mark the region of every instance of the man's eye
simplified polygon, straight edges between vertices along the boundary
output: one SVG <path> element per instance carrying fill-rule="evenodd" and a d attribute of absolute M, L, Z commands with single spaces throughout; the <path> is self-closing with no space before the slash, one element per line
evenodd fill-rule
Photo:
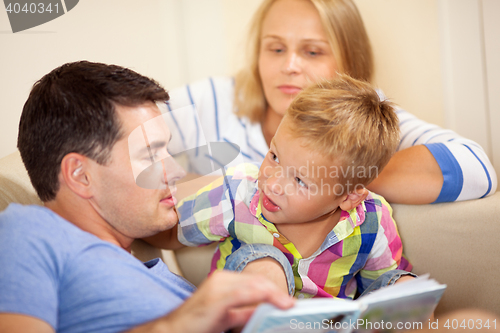
<path fill-rule="evenodd" d="M 277 163 L 279 164 L 279 159 L 276 154 L 275 154 L 272 152 L 270 152 L 271 159 Z"/>
<path fill-rule="evenodd" d="M 307 188 L 307 186 L 300 178 L 296 177 L 295 178 L 295 179 L 299 186 L 306 188 Z"/>
<path fill-rule="evenodd" d="M 145 156 L 142 160 L 146 162 L 153 162 L 154 164 L 155 160 L 155 156 L 153 155 L 147 155 L 149 156 Z"/>

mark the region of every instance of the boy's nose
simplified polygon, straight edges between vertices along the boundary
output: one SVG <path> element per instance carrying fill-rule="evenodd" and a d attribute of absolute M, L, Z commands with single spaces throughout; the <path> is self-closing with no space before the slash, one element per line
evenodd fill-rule
<path fill-rule="evenodd" d="M 266 183 L 265 183 L 267 191 L 275 195 L 281 195 L 284 193 L 284 189 L 281 183 L 280 178 L 281 177 L 272 176 L 266 179 Z"/>

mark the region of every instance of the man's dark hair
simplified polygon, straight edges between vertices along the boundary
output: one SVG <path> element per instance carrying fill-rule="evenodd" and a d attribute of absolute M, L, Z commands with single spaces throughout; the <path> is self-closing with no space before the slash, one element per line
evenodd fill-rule
<path fill-rule="evenodd" d="M 60 187 L 58 179 L 61 162 L 64 156 L 72 152 L 79 153 L 103 165 L 107 163 L 113 146 L 123 135 L 119 118 L 115 110 L 116 105 L 127 106 L 136 106 L 149 102 L 166 101 L 169 97 L 166 91 L 155 81 L 128 69 L 113 65 L 81 61 L 63 65 L 55 69 L 35 83 L 24 106 L 20 121 L 17 146 L 32 183 L 41 200 L 46 202 L 54 199 Z"/>

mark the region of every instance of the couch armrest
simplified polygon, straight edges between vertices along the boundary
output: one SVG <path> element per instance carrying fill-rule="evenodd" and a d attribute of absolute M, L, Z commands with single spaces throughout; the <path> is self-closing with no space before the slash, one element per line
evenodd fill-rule
<path fill-rule="evenodd" d="M 500 191 L 493 195 L 482 199 L 459 202 L 425 205 L 393 205 L 394 214 L 403 242 L 404 252 L 414 266 L 413 271 L 418 274 L 430 273 L 431 277 L 440 282 L 449 285 L 436 311 L 437 314 L 466 307 L 471 307 L 500 312 L 500 296 L 496 293 L 500 288 L 500 266 L 497 256 L 500 252 L 500 243 L 497 238 L 500 233 Z"/>

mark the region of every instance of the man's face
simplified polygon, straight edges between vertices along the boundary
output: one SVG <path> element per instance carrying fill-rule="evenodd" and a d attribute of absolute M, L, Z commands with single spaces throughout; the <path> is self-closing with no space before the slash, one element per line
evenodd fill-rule
<path fill-rule="evenodd" d="M 91 203 L 101 216 L 112 228 L 114 233 L 120 238 L 140 238 L 150 236 L 158 232 L 172 228 L 177 222 L 177 214 L 175 208 L 175 181 L 181 178 L 185 175 L 184 171 L 168 157 L 167 146 L 170 136 L 170 131 L 162 120 L 160 111 L 154 103 L 147 103 L 139 106 L 133 107 L 116 106 L 116 111 L 121 122 L 123 137 L 114 145 L 109 162 L 105 166 L 94 163 L 94 185 L 97 189 Z M 162 168 L 161 172 L 156 172 L 158 179 L 155 183 L 155 189 L 139 187 L 135 182 L 138 175 L 152 164 L 152 160 L 159 162 L 154 164 Z M 170 162 L 164 163 L 160 162 L 165 159 Z"/>

